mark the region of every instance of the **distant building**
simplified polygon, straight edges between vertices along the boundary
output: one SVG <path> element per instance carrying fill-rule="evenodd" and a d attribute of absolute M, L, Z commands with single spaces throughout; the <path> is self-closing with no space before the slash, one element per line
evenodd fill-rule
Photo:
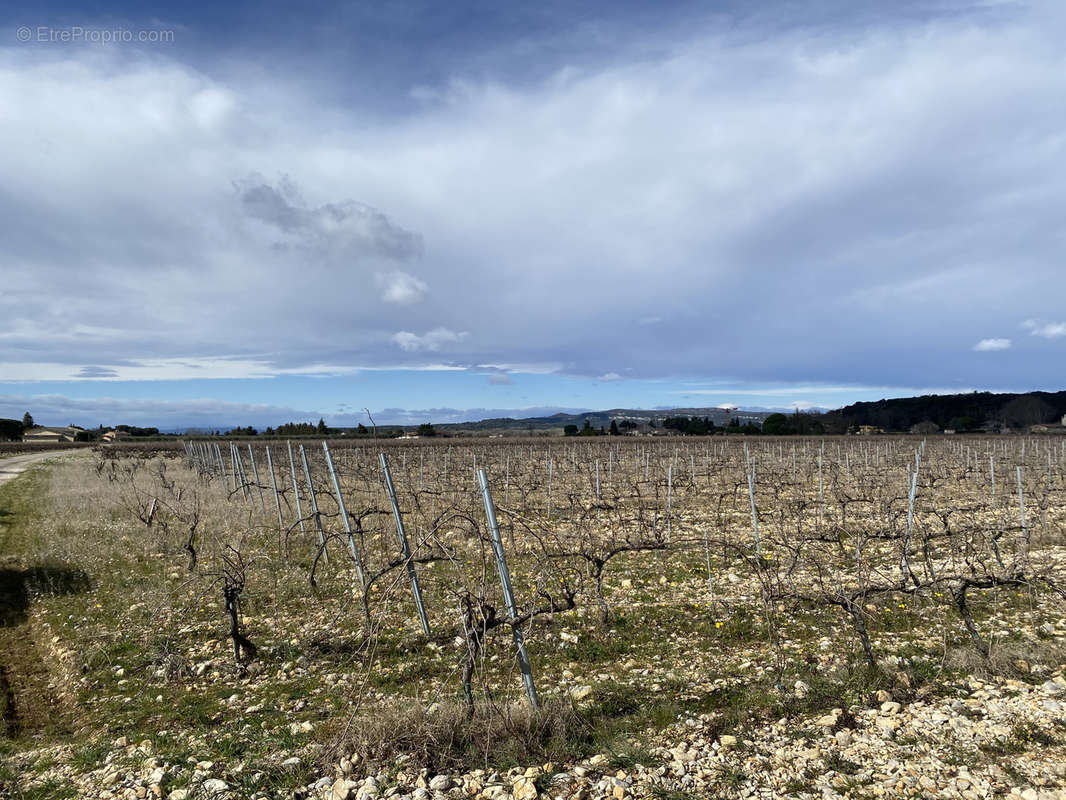
<path fill-rule="evenodd" d="M 1066 435 L 1066 416 L 1063 423 L 1051 423 L 1034 425 L 1030 427 L 1030 432 L 1036 434 L 1049 434 Z"/>
<path fill-rule="evenodd" d="M 36 426 L 24 432 L 23 437 L 23 442 L 73 442 L 81 429 L 72 426 L 62 427 L 52 427 Z"/>
<path fill-rule="evenodd" d="M 101 442 L 110 443 L 121 440 L 125 440 L 131 438 L 131 434 L 125 431 L 111 430 L 102 434 L 99 438 Z"/>
<path fill-rule="evenodd" d="M 859 435 L 872 435 L 884 433 L 883 429 L 879 427 L 870 425 L 861 425 L 858 429 Z"/>

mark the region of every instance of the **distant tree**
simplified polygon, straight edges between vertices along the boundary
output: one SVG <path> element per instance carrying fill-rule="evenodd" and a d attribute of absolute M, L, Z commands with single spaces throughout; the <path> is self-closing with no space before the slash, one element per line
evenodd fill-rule
<path fill-rule="evenodd" d="M 136 437 L 158 436 L 160 433 L 159 429 L 155 427 L 151 427 L 145 428 L 127 425 L 119 425 L 114 428 L 118 431 L 124 432 Z"/>
<path fill-rule="evenodd" d="M 279 426 L 275 433 L 280 436 L 307 436 L 314 435 L 316 431 L 315 426 L 309 422 L 305 423 L 298 423 L 290 422 Z"/>
<path fill-rule="evenodd" d="M 437 435 L 433 425 L 430 423 L 424 423 L 419 425 L 417 431 L 417 435 L 427 437 L 432 437 Z"/>
<path fill-rule="evenodd" d="M 27 430 L 33 428 L 35 424 L 32 415 L 27 411 L 24 415 L 22 419 L 22 429 Z"/>
<path fill-rule="evenodd" d="M 16 419 L 12 419 L 0 418 L 0 440 L 9 441 L 22 441 L 24 428 L 23 423 Z"/>
<path fill-rule="evenodd" d="M 779 413 L 769 415 L 763 422 L 762 431 L 768 435 L 786 435 L 794 432 L 785 414 Z"/>
<path fill-rule="evenodd" d="M 802 435 L 817 435 L 826 432 L 826 428 L 821 415 L 797 411 L 791 416 L 790 425 L 794 433 Z"/>
<path fill-rule="evenodd" d="M 93 432 L 85 430 L 76 432 L 74 439 L 75 442 L 89 442 L 94 441 L 96 437 Z"/>
<path fill-rule="evenodd" d="M 569 424 L 564 427 L 564 436 L 577 436 L 579 431 L 578 427 L 574 424 Z"/>
<path fill-rule="evenodd" d="M 316 434 L 324 435 L 328 432 L 328 428 L 325 423 L 321 417 L 317 424 L 316 429 Z"/>
<path fill-rule="evenodd" d="M 577 435 L 582 436 L 594 436 L 605 435 L 605 431 L 602 427 L 598 429 L 592 427 L 590 420 L 586 419 L 583 427 Z"/>
<path fill-rule="evenodd" d="M 675 430 L 680 433 L 686 435 L 706 435 L 713 434 L 716 427 L 713 422 L 709 417 L 694 417 L 680 416 L 678 417 L 667 417 L 662 424 L 664 428 Z"/>
<path fill-rule="evenodd" d="M 620 433 L 617 421 L 612 419 L 610 423 L 609 430 L 609 435 L 614 436 L 620 435 Z"/>
<path fill-rule="evenodd" d="M 1004 405 L 1001 412 L 1001 418 L 1003 422 L 1012 427 L 1023 427 L 1050 421 L 1054 415 L 1054 409 L 1042 399 L 1031 394 L 1017 396 Z"/>
<path fill-rule="evenodd" d="M 356 430 L 356 434 L 362 436 L 368 435 L 369 431 L 362 423 L 358 423 Z"/>

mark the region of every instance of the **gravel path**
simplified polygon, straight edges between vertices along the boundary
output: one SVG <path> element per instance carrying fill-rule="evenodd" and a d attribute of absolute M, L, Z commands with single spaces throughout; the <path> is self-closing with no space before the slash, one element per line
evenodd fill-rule
<path fill-rule="evenodd" d="M 47 452 L 16 455 L 8 458 L 0 459 L 0 485 L 4 484 L 37 463 L 56 456 L 75 452 L 72 450 L 52 450 Z"/>

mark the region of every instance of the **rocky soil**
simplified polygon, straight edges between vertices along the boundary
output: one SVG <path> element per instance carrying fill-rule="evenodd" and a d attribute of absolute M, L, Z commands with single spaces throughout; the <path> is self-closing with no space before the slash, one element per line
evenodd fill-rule
<path fill-rule="evenodd" d="M 901 703 L 884 689 L 875 694 L 873 707 L 836 708 L 814 717 L 779 721 L 735 735 L 716 732 L 714 715 L 695 715 L 632 742 L 642 754 L 638 763 L 614 753 L 598 754 L 573 763 L 532 765 L 502 772 L 475 770 L 461 774 L 434 774 L 405 770 L 403 761 L 368 771 L 355 753 L 342 758 L 317 780 L 294 788 L 288 796 L 335 800 L 481 798 L 500 800 L 631 798 L 835 798 L 918 797 L 963 798 L 1020 797 L 1029 800 L 1066 800 L 1066 673 L 1063 666 L 1026 665 L 1033 677 L 1031 681 L 971 678 L 946 688 L 947 694 Z M 122 736 L 100 751 L 96 767 L 83 772 L 71 767 L 69 746 L 26 751 L 14 760 L 28 771 L 48 759 L 55 765 L 38 771 L 30 787 L 70 781 L 81 797 L 120 800 L 151 797 L 177 800 L 248 797 L 263 800 L 279 796 L 276 792 L 258 794 L 233 788 L 226 778 L 247 771 L 252 785 L 263 763 L 218 764 L 193 757 L 176 761 L 154 752 L 152 741 L 129 742 Z M 274 770 L 299 769 L 305 762 L 307 749 L 300 755 L 278 752 L 269 759 Z M 788 691 L 803 696 L 806 686 L 799 682 Z"/>

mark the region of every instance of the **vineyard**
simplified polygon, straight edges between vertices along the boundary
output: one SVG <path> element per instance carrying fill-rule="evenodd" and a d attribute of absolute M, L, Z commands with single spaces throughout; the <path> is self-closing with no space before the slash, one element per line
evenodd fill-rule
<path fill-rule="evenodd" d="M 1063 763 L 1064 713 L 1054 695 L 1066 693 L 1066 444 L 1056 438 L 718 438 L 427 442 L 188 442 L 178 451 L 96 449 L 31 474 L 34 508 L 7 486 L 7 547 L 21 557 L 24 592 L 41 612 L 6 624 L 29 634 L 50 686 L 36 701 L 21 698 L 15 676 L 5 719 L 13 752 L 12 796 L 209 797 L 611 797 L 813 796 L 903 794 L 976 797 L 1062 783 L 1048 763 Z M 914 721 L 935 713 L 962 718 L 931 733 Z M 919 775 L 890 768 L 909 758 L 932 766 Z"/>

